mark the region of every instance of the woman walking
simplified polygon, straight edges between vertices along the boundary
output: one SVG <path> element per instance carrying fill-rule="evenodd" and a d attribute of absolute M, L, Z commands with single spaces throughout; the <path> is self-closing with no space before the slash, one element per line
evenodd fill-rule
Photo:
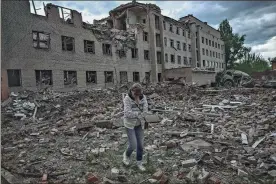
<path fill-rule="evenodd" d="M 127 149 L 124 153 L 123 158 L 123 162 L 126 166 L 130 164 L 130 157 L 133 151 L 136 149 L 136 156 L 137 164 L 138 168 L 142 171 L 146 170 L 142 163 L 143 155 L 144 132 L 143 131 L 145 123 L 144 119 L 145 115 L 148 111 L 148 105 L 147 100 L 145 95 L 143 95 L 142 88 L 142 86 L 138 83 L 134 83 L 136 84 L 133 84 L 129 91 L 129 92 L 124 99 L 124 125 L 126 129 L 128 138 L 128 145 Z"/>

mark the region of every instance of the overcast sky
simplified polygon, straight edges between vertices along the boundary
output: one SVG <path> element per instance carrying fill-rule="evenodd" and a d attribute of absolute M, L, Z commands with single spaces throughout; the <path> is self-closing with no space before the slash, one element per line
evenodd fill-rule
<path fill-rule="evenodd" d="M 272 57 L 276 57 L 276 1 L 199 1 L 138 1 L 145 3 L 152 3 L 156 4 L 161 8 L 162 14 L 173 18 L 177 20 L 181 17 L 185 16 L 188 14 L 192 14 L 196 17 L 217 29 L 221 21 L 227 18 L 232 26 L 234 33 L 245 34 L 246 36 L 246 46 L 250 46 L 253 52 L 260 53 L 264 58 Z M 42 3 L 51 3 L 77 10 L 82 13 L 83 21 L 93 23 L 93 19 L 100 19 L 107 16 L 110 10 L 120 5 L 132 1 L 51 1 L 35 1 L 36 8 L 42 8 L 37 12 L 44 15 Z"/>

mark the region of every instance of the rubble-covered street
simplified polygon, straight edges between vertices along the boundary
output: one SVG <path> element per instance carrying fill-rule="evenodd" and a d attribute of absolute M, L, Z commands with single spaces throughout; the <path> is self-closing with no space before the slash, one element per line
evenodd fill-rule
<path fill-rule="evenodd" d="M 209 183 L 213 184 L 224 183 L 276 183 L 276 89 L 250 88 L 218 89 L 162 83 L 154 86 L 148 86 L 145 90 L 151 110 L 160 117 L 160 121 L 150 124 L 149 129 L 145 131 L 145 149 L 144 160 L 147 171 L 143 173 L 139 172 L 135 164 L 135 152 L 132 156 L 132 163 L 129 168 L 122 165 L 122 155 L 127 145 L 127 136 L 122 123 L 122 93 L 127 92 L 125 87 L 119 90 L 111 89 L 64 93 L 47 90 L 36 92 L 11 93 L 10 103 L 2 104 L 1 138 L 2 142 L 2 174 L 9 182 L 18 183 L 36 183 L 40 182 L 49 183 L 122 183 L 132 184 L 151 183 Z"/>

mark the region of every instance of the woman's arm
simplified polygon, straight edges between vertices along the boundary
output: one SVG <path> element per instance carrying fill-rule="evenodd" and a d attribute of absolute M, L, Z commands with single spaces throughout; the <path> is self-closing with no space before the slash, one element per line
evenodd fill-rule
<path fill-rule="evenodd" d="M 143 108 L 143 112 L 148 112 L 148 104 L 146 96 L 144 94 L 144 101 Z"/>
<path fill-rule="evenodd" d="M 139 112 L 134 112 L 132 111 L 131 102 L 128 96 L 127 95 L 124 99 L 124 114 L 126 118 L 137 118 L 139 114 Z"/>

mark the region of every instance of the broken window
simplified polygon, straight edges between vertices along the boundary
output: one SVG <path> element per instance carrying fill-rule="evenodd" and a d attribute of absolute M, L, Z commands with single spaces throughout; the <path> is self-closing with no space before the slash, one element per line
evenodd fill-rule
<path fill-rule="evenodd" d="M 186 51 L 186 43 L 183 43 L 183 51 Z"/>
<path fill-rule="evenodd" d="M 200 65 L 197 61 L 197 67 L 200 67 Z"/>
<path fill-rule="evenodd" d="M 217 53 L 216 51 L 216 58 L 218 58 Z"/>
<path fill-rule="evenodd" d="M 213 50 L 213 57 L 215 57 L 215 52 Z"/>
<path fill-rule="evenodd" d="M 97 82 L 97 75 L 96 71 L 86 71 L 86 83 L 90 84 L 94 83 L 95 85 Z"/>
<path fill-rule="evenodd" d="M 192 58 L 190 56 L 189 60 L 189 64 L 190 66 L 192 62 Z"/>
<path fill-rule="evenodd" d="M 73 24 L 72 15 L 72 11 L 69 9 L 61 7 L 58 7 L 59 9 L 60 18 L 64 19 L 62 20 L 70 24 Z"/>
<path fill-rule="evenodd" d="M 66 86 L 77 85 L 77 72 L 75 71 L 64 71 L 64 85 Z"/>
<path fill-rule="evenodd" d="M 167 39 L 168 38 L 164 37 L 164 43 L 166 47 L 167 45 Z"/>
<path fill-rule="evenodd" d="M 84 52 L 88 53 L 92 53 L 95 54 L 95 46 L 94 41 L 84 40 Z"/>
<path fill-rule="evenodd" d="M 188 38 L 191 38 L 191 35 L 189 30 L 188 33 Z"/>
<path fill-rule="evenodd" d="M 159 16 L 155 15 L 155 27 L 156 29 L 160 29 L 160 21 Z"/>
<path fill-rule="evenodd" d="M 36 86 L 47 86 L 52 85 L 52 70 L 35 70 L 36 78 Z"/>
<path fill-rule="evenodd" d="M 123 50 L 117 50 L 118 56 L 121 58 L 126 57 L 126 52 Z"/>
<path fill-rule="evenodd" d="M 143 41 L 148 41 L 148 32 L 143 32 Z"/>
<path fill-rule="evenodd" d="M 214 41 L 212 41 L 212 47 L 214 47 Z"/>
<path fill-rule="evenodd" d="M 33 46 L 34 48 L 45 49 L 49 49 L 50 39 L 50 35 L 51 34 L 42 32 L 34 31 L 32 32 L 33 36 Z"/>
<path fill-rule="evenodd" d="M 215 42 L 215 48 L 217 48 L 217 42 Z"/>
<path fill-rule="evenodd" d="M 208 45 L 208 41 L 207 37 L 205 41 L 206 45 Z"/>
<path fill-rule="evenodd" d="M 204 37 L 202 37 L 202 42 L 204 45 Z"/>
<path fill-rule="evenodd" d="M 205 55 L 205 50 L 206 49 L 202 48 L 202 55 Z"/>
<path fill-rule="evenodd" d="M 205 67 L 205 60 L 203 60 L 203 67 Z"/>
<path fill-rule="evenodd" d="M 222 68 L 224 68 L 224 64 L 222 62 Z"/>
<path fill-rule="evenodd" d="M 150 72 L 145 72 L 145 79 L 148 84 L 150 81 Z"/>
<path fill-rule="evenodd" d="M 187 57 L 184 56 L 183 58 L 185 66 L 186 64 L 187 66 Z"/>
<path fill-rule="evenodd" d="M 168 54 L 166 52 L 165 57 L 165 61 L 168 62 Z"/>
<path fill-rule="evenodd" d="M 191 52 L 191 45 L 189 44 L 188 48 L 189 46 L 189 52 Z"/>
<path fill-rule="evenodd" d="M 112 54 L 111 44 L 107 44 L 103 43 L 102 46 L 103 53 L 104 55 L 108 55 L 111 56 Z"/>
<path fill-rule="evenodd" d="M 209 67 L 209 61 L 207 61 L 207 67 Z"/>
<path fill-rule="evenodd" d="M 121 71 L 120 74 L 120 82 L 121 84 L 129 82 L 128 81 L 127 71 Z"/>
<path fill-rule="evenodd" d="M 9 69 L 7 70 L 8 78 L 8 86 L 11 87 L 16 87 L 21 86 L 21 70 L 17 70 Z"/>
<path fill-rule="evenodd" d="M 142 19 L 143 24 L 146 24 L 146 19 Z"/>
<path fill-rule="evenodd" d="M 206 50 L 206 56 L 210 55 L 209 54 L 209 52 L 207 48 Z"/>
<path fill-rule="evenodd" d="M 218 49 L 220 49 L 220 44 L 218 44 Z"/>
<path fill-rule="evenodd" d="M 198 39 L 196 37 L 196 48 L 198 48 Z"/>
<path fill-rule="evenodd" d="M 198 32 L 196 32 L 196 39 L 198 36 Z"/>
<path fill-rule="evenodd" d="M 220 60 L 220 53 L 218 53 L 218 57 Z"/>
<path fill-rule="evenodd" d="M 176 34 L 180 35 L 179 34 L 179 27 L 177 27 L 176 32 Z"/>
<path fill-rule="evenodd" d="M 74 39 L 73 37 L 61 36 L 62 38 L 62 50 L 67 51 L 74 51 Z"/>
<path fill-rule="evenodd" d="M 158 82 L 161 82 L 161 73 L 158 73 Z"/>
<path fill-rule="evenodd" d="M 170 39 L 170 45 L 173 49 L 174 47 L 174 40 Z"/>
<path fill-rule="evenodd" d="M 185 38 L 186 36 L 186 31 L 184 30 L 183 29 L 182 34 Z"/>
<path fill-rule="evenodd" d="M 145 60 L 149 60 L 149 50 L 144 50 L 144 58 Z"/>
<path fill-rule="evenodd" d="M 196 50 L 196 55 L 197 59 L 196 57 L 197 61 L 199 61 L 199 52 L 200 51 Z"/>
<path fill-rule="evenodd" d="M 209 40 L 209 46 L 211 46 L 211 40 Z"/>
<path fill-rule="evenodd" d="M 140 82 L 140 79 L 139 72 L 133 72 L 133 82 Z"/>
<path fill-rule="evenodd" d="M 166 29 L 166 23 L 167 22 L 163 21 L 163 27 L 165 31 Z"/>
<path fill-rule="evenodd" d="M 177 41 L 177 49 L 180 50 L 181 50 L 180 41 Z"/>
<path fill-rule="evenodd" d="M 170 32 L 173 32 L 173 26 L 174 25 L 170 24 Z"/>
<path fill-rule="evenodd" d="M 181 64 L 181 56 L 178 56 L 178 64 Z"/>
<path fill-rule="evenodd" d="M 132 58 L 138 58 L 138 49 L 136 48 L 131 48 Z"/>
<path fill-rule="evenodd" d="M 105 79 L 105 83 L 113 83 L 114 80 L 113 75 L 113 71 L 104 71 Z"/>
<path fill-rule="evenodd" d="M 159 51 L 157 51 L 157 63 L 160 64 L 161 64 L 161 52 Z"/>
<path fill-rule="evenodd" d="M 156 46 L 159 47 L 161 46 L 161 39 L 160 34 L 156 34 Z"/>
<path fill-rule="evenodd" d="M 171 56 L 171 63 L 175 63 L 175 57 L 172 53 Z"/>
<path fill-rule="evenodd" d="M 210 49 L 210 57 L 212 57 L 212 51 Z"/>

